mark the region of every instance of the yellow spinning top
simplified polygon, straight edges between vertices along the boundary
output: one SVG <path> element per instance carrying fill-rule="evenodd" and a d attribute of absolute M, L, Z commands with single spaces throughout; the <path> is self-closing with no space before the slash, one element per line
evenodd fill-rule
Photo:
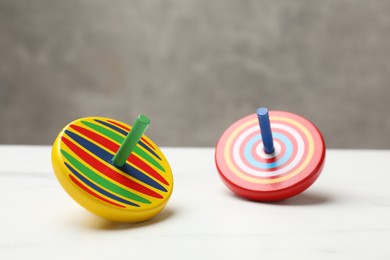
<path fill-rule="evenodd" d="M 171 195 L 173 188 L 173 177 L 168 161 L 155 143 L 143 134 L 151 121 L 146 116 L 140 115 L 133 127 L 112 119 L 97 117 L 82 118 L 74 121 L 65 127 L 59 134 L 52 147 L 52 165 L 57 178 L 64 189 L 79 204 L 94 214 L 110 220 L 124 222 L 137 222 L 146 220 L 158 214 L 166 205 Z"/>

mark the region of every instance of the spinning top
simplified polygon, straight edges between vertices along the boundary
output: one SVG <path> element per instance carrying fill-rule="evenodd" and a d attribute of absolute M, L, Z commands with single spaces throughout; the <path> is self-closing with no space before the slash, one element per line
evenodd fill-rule
<path fill-rule="evenodd" d="M 147 220 L 160 212 L 168 202 L 173 188 L 173 177 L 168 162 L 156 144 L 143 134 L 150 123 L 149 119 L 145 115 L 140 115 L 133 127 L 112 119 L 97 117 L 89 117 L 76 120 L 66 126 L 59 134 L 52 147 L 52 165 L 57 178 L 64 189 L 73 199 L 86 209 L 97 215 L 110 220 L 124 222 L 135 222 Z"/>
<path fill-rule="evenodd" d="M 252 200 L 263 201 L 274 201 L 286 199 L 302 192 L 315 182 L 322 170 L 325 157 L 325 144 L 321 133 L 313 124 L 303 117 L 288 112 L 276 111 L 269 111 L 265 108 L 258 108 L 257 113 L 245 117 L 232 124 L 222 135 L 217 143 L 215 155 L 216 166 L 223 181 L 232 191 L 238 195 Z"/>

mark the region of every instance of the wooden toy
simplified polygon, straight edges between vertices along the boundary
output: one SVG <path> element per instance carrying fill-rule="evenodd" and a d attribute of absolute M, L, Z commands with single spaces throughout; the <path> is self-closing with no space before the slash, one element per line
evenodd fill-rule
<path fill-rule="evenodd" d="M 322 170 L 325 157 L 325 144 L 321 133 L 313 124 L 303 117 L 288 112 L 278 111 L 269 111 L 265 108 L 258 108 L 257 113 L 245 117 L 232 124 L 221 136 L 216 146 L 215 159 L 220 176 L 228 188 L 238 195 L 252 200 L 263 201 L 276 201 L 286 199 L 302 192 L 315 182 Z"/>
<path fill-rule="evenodd" d="M 62 186 L 69 195 L 84 208 L 97 215 L 110 220 L 122 222 L 137 222 L 147 220 L 159 213 L 166 205 L 171 195 L 173 187 L 173 176 L 168 162 L 156 144 L 143 134 L 151 121 L 146 116 L 140 115 L 133 127 L 112 119 L 97 117 L 91 117 L 79 119 L 72 122 L 61 131 L 55 141 L 52 148 L 52 165 L 56 176 Z"/>

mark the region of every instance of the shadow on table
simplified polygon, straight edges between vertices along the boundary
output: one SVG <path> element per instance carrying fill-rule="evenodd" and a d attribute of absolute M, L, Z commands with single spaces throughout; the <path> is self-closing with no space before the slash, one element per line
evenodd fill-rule
<path fill-rule="evenodd" d="M 83 217 L 77 219 L 77 224 L 86 228 L 94 229 L 99 230 L 121 230 L 139 228 L 159 223 L 173 216 L 176 213 L 170 209 L 165 209 L 159 214 L 153 218 L 149 220 L 141 222 L 135 223 L 128 223 L 116 222 L 104 219 L 91 214 L 86 213 Z"/>
<path fill-rule="evenodd" d="M 296 196 L 282 201 L 274 202 L 273 204 L 277 205 L 294 206 L 306 206 L 315 205 L 326 204 L 332 201 L 330 197 L 325 194 L 318 193 L 307 191 Z"/>
<path fill-rule="evenodd" d="M 306 192 L 300 194 L 294 197 L 285 200 L 273 202 L 264 202 L 249 200 L 241 197 L 235 194 L 230 193 L 233 197 L 255 203 L 262 203 L 271 205 L 292 206 L 305 206 L 318 205 L 330 203 L 332 201 L 331 197 L 327 195 L 322 193 L 318 193 L 310 191 L 306 191 Z"/>

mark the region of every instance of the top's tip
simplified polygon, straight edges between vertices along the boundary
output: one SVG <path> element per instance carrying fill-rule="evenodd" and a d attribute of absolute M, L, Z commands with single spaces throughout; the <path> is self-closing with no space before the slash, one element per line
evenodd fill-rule
<path fill-rule="evenodd" d="M 150 124 L 150 120 L 146 115 L 140 114 L 138 117 L 138 121 L 143 124 L 145 125 L 149 125 Z"/>
<path fill-rule="evenodd" d="M 258 108 L 256 111 L 257 114 L 261 116 L 269 114 L 268 113 L 268 109 L 265 107 L 260 107 L 262 108 Z"/>

